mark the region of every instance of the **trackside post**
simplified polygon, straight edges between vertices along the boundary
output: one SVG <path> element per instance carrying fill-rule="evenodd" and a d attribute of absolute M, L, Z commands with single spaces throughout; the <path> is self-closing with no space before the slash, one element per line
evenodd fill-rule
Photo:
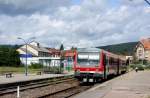
<path fill-rule="evenodd" d="M 17 98 L 20 98 L 20 89 L 19 91 L 20 87 L 18 85 L 17 88 Z"/>

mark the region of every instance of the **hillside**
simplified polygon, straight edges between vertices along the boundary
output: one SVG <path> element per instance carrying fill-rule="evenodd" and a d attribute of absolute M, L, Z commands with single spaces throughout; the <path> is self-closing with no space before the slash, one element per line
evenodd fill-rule
<path fill-rule="evenodd" d="M 112 45 L 102 46 L 96 47 L 99 48 L 100 48 L 113 53 L 125 55 L 133 55 L 134 54 L 134 50 L 135 46 L 139 43 L 137 42 L 127 42 L 129 43 L 124 43 Z"/>
<path fill-rule="evenodd" d="M 129 43 L 124 43 L 111 45 L 103 46 L 99 46 L 96 48 L 100 48 L 113 53 L 125 55 L 133 55 L 134 54 L 134 50 L 135 46 L 139 43 L 137 42 L 127 42 Z M 16 49 L 20 47 L 20 45 L 0 45 L 0 49 L 3 48 L 7 48 L 12 49 L 10 48 Z"/>
<path fill-rule="evenodd" d="M 19 48 L 21 45 L 0 45 L 0 48 L 4 48 L 15 49 Z"/>

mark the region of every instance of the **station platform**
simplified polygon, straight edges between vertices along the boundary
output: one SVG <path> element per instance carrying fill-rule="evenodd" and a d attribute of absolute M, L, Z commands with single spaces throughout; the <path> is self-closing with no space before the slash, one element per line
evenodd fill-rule
<path fill-rule="evenodd" d="M 113 79 L 108 81 L 101 84 L 98 84 L 94 87 L 84 92 L 73 97 L 74 98 L 150 98 L 150 71 L 146 70 L 147 71 L 137 71 L 139 72 L 132 71 L 130 72 Z"/>
<path fill-rule="evenodd" d="M 22 82 L 30 81 L 42 79 L 53 78 L 65 76 L 70 76 L 74 74 L 72 73 L 68 73 L 66 74 L 44 74 L 40 75 L 32 74 L 28 74 L 28 76 L 25 76 L 25 74 L 13 74 L 11 78 L 6 78 L 6 76 L 5 75 L 1 76 L 0 77 L 0 85 L 13 83 Z"/>

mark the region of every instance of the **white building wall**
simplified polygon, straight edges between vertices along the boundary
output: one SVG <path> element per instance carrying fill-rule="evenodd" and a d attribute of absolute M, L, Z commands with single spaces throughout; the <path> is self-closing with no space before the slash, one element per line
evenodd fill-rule
<path fill-rule="evenodd" d="M 140 44 L 138 48 L 137 46 L 136 55 L 139 60 L 140 59 L 144 59 L 145 57 L 144 47 Z"/>
<path fill-rule="evenodd" d="M 30 65 L 32 64 L 30 63 L 39 63 L 39 61 L 38 57 L 33 57 L 31 58 L 27 58 L 27 64 Z M 26 58 L 22 58 L 22 56 L 20 59 L 23 64 L 26 64 Z"/>
<path fill-rule="evenodd" d="M 27 64 L 30 65 L 33 63 L 39 63 L 44 65 L 42 66 L 60 66 L 60 58 L 58 58 L 58 57 L 54 59 L 53 57 L 34 57 L 30 58 L 27 58 Z M 26 64 L 26 58 L 20 58 L 21 62 L 24 64 Z"/>

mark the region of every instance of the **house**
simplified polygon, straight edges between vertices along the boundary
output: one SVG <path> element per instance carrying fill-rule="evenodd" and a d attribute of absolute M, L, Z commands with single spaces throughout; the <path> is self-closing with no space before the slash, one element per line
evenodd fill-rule
<path fill-rule="evenodd" d="M 60 50 L 53 48 L 46 48 L 50 51 L 49 52 L 51 59 L 50 67 L 51 66 L 60 66 L 60 62 L 61 54 Z"/>
<path fill-rule="evenodd" d="M 150 38 L 146 38 L 148 39 L 144 39 L 140 40 L 138 44 L 136 45 L 135 54 L 137 60 L 146 60 L 150 62 Z"/>
<path fill-rule="evenodd" d="M 62 52 L 62 56 L 64 57 L 64 71 L 68 72 L 73 70 L 74 63 L 75 55 L 75 50 L 65 50 Z"/>
<path fill-rule="evenodd" d="M 54 59 L 58 59 L 59 61 L 60 57 L 56 57 L 58 58 L 52 56 L 51 54 L 51 50 L 50 52 L 49 49 L 46 48 L 41 46 L 38 42 L 32 42 L 28 44 L 27 43 L 27 65 L 31 65 L 31 63 L 39 63 L 45 66 L 53 66 L 51 61 Z M 23 64 L 25 64 L 26 62 L 26 45 L 21 46 L 19 49 L 16 50 L 18 51 L 20 55 L 20 59 Z"/>

